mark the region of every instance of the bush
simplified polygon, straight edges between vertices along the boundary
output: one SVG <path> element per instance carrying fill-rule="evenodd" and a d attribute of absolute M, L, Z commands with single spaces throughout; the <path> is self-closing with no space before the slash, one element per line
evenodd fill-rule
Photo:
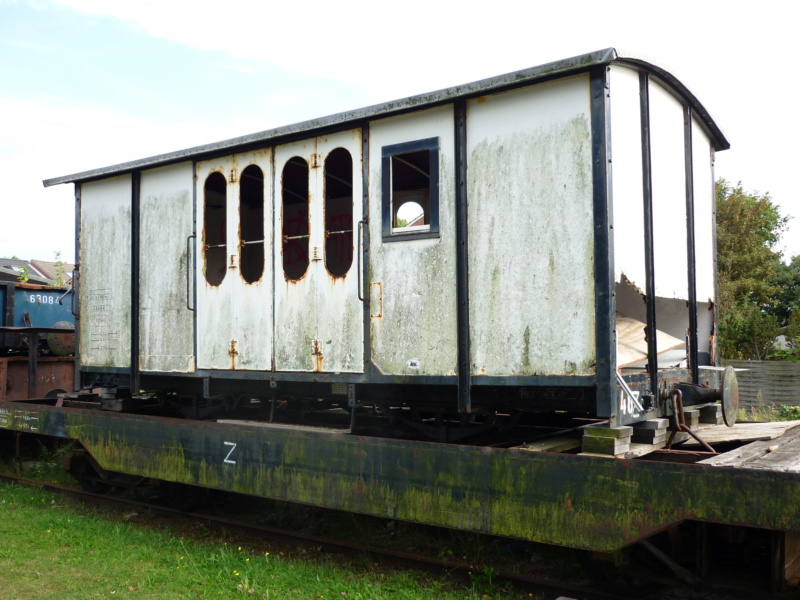
<path fill-rule="evenodd" d="M 721 319 L 719 324 L 720 338 L 720 349 L 721 355 L 729 359 L 750 360 L 764 360 L 774 351 L 774 340 L 780 331 L 777 319 L 774 315 L 764 313 L 758 304 L 752 301 L 742 301 L 733 305 L 727 313 Z"/>

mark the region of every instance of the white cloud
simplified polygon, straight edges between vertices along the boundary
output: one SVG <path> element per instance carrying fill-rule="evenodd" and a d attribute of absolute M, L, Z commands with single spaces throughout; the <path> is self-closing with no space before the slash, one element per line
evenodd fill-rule
<path fill-rule="evenodd" d="M 4 176 L 4 187 L 0 202 L 4 227 L 0 242 L 0 256 L 51 259 L 50 251 L 61 250 L 65 259 L 73 259 L 74 237 L 74 198 L 72 185 L 61 185 L 45 189 L 42 180 L 136 159 L 231 137 L 231 132 L 244 133 L 258 129 L 254 120 L 199 123 L 186 121 L 165 124 L 145 117 L 121 113 L 96 107 L 79 108 L 60 105 L 46 100 L 17 100 L 0 97 L 0 115 L 11 115 L 0 128 L 0 159 Z"/>

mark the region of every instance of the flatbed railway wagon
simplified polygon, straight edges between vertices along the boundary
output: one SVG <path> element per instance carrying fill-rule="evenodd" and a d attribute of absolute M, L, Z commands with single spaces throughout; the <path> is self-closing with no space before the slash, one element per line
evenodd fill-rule
<path fill-rule="evenodd" d="M 44 185 L 75 184 L 78 270 L 78 391 L 51 401 L 34 399 L 0 406 L 0 429 L 75 439 L 87 452 L 72 468 L 84 478 L 104 480 L 133 475 L 610 553 L 689 520 L 696 523 L 701 548 L 712 524 L 766 531 L 775 586 L 794 581 L 800 480 L 788 461 L 755 468 L 705 443 L 697 428 L 734 425 L 737 405 L 736 375 L 716 364 L 714 155 L 730 145 L 701 103 L 674 75 L 651 63 L 607 49 L 478 82 L 154 157 L 47 180 Z M 772 445 L 790 450 L 795 435 L 791 429 Z M 682 441 L 706 444 L 699 451 L 675 452 Z"/>

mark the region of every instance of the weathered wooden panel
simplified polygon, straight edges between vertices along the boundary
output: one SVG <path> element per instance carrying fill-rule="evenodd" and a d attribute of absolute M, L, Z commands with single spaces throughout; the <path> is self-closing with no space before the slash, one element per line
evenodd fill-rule
<path fill-rule="evenodd" d="M 361 147 L 361 129 L 347 131 L 279 146 L 275 150 L 275 181 L 274 194 L 276 209 L 274 232 L 276 242 L 275 249 L 275 365 L 279 371 L 363 372 L 363 304 L 358 298 L 359 265 L 358 250 L 353 248 L 357 237 L 352 234 L 349 249 L 327 244 L 326 229 L 326 160 L 334 150 L 341 148 L 348 152 L 352 160 L 352 184 L 350 199 L 339 199 L 352 205 L 352 219 L 342 227 L 355 231 L 361 218 L 363 201 Z M 298 157 L 308 166 L 308 183 L 307 215 L 304 202 L 297 215 L 286 214 L 288 204 L 284 203 L 284 178 L 291 178 L 292 160 Z M 343 275 L 337 276 L 329 272 L 327 252 L 352 252 L 353 262 Z M 290 278 L 285 269 L 291 270 L 291 261 L 308 254 L 306 272 Z M 296 231 L 308 232 L 293 242 L 297 244 L 296 253 L 291 243 L 284 244 L 285 236 L 294 237 L 295 228 L 284 225 L 292 219 L 302 220 Z M 297 193 L 287 187 L 285 193 L 292 195 Z"/>
<path fill-rule="evenodd" d="M 132 180 L 130 174 L 81 185 L 80 278 L 80 358 L 82 366 L 103 367 L 130 367 L 131 345 L 131 214 Z"/>
<path fill-rule="evenodd" d="M 749 407 L 759 405 L 758 395 L 761 394 L 762 402 L 766 405 L 800 405 L 800 363 L 792 362 L 766 361 L 748 361 L 726 360 L 724 364 L 733 366 L 737 371 L 736 375 L 739 386 L 740 407 Z M 741 372 L 737 369 L 746 369 Z"/>
<path fill-rule="evenodd" d="M 468 102 L 467 192 L 468 196 L 471 368 L 474 375 L 553 375 L 592 374 L 595 356 L 594 222 L 589 77 L 585 75 L 493 96 L 482 97 Z"/>
<path fill-rule="evenodd" d="M 271 190 L 272 170 L 272 149 L 261 150 L 234 155 L 232 159 L 232 165 L 237 174 L 235 185 L 229 187 L 229 232 L 230 254 L 235 255 L 234 262 L 237 268 L 230 273 L 234 299 L 234 316 L 231 339 L 236 340 L 235 368 L 243 370 L 268 370 L 272 365 L 273 328 L 272 226 L 273 207 Z M 258 265 L 249 268 L 244 262 L 245 220 L 252 217 L 242 213 L 242 194 L 246 184 L 245 179 L 251 175 L 245 172 L 253 164 L 263 177 L 263 212 L 260 219 L 247 231 L 258 240 L 263 240 L 263 265 L 259 274 Z"/>
<path fill-rule="evenodd" d="M 369 265 L 372 361 L 385 375 L 455 375 L 457 359 L 456 300 L 455 183 L 453 106 L 444 106 L 394 118 L 373 122 L 370 127 L 370 215 L 369 228 L 370 240 Z M 388 243 L 382 242 L 381 203 L 381 166 L 382 146 L 438 137 L 440 164 L 439 195 L 440 237 L 429 239 L 412 239 Z"/>
<path fill-rule="evenodd" d="M 230 369 L 263 370 L 270 368 L 272 355 L 272 319 L 271 228 L 265 224 L 272 214 L 270 189 L 271 169 L 271 148 L 204 161 L 197 164 L 196 240 L 197 330 L 198 367 L 205 369 Z M 265 247 L 264 270 L 261 277 L 248 283 L 242 275 L 240 198 L 244 170 L 251 165 L 257 165 L 264 177 L 264 216 L 260 225 Z M 223 279 L 215 285 L 207 276 L 208 260 L 207 249 L 209 237 L 204 223 L 204 197 L 206 180 L 213 173 L 221 173 L 227 182 L 225 188 L 225 266 Z"/>
<path fill-rule="evenodd" d="M 312 232 L 317 232 L 316 243 L 321 250 L 320 259 L 314 263 L 318 272 L 319 312 L 317 322 L 317 336 L 322 354 L 320 370 L 327 372 L 363 372 L 364 362 L 363 342 L 364 338 L 364 304 L 358 299 L 358 283 L 362 280 L 359 271 L 361 265 L 360 248 L 355 248 L 358 240 L 357 231 L 363 208 L 361 129 L 355 129 L 318 138 L 317 149 L 320 166 L 316 170 L 320 201 L 319 210 L 312 215 L 317 219 L 312 225 Z M 352 219 L 343 221 L 332 214 L 326 216 L 326 210 L 332 212 L 337 205 L 335 202 L 325 204 L 327 182 L 325 172 L 328 157 L 339 147 L 348 151 L 352 160 L 352 180 L 351 199 L 341 198 L 338 205 L 346 215 L 346 211 L 341 203 L 352 204 Z M 328 257 L 329 253 L 352 253 L 352 262 L 344 275 L 337 276 L 328 270 L 329 259 L 335 261 L 334 256 Z M 328 220 L 333 230 L 353 230 L 351 236 L 326 237 L 326 224 Z M 332 239 L 338 240 L 339 244 L 327 244 Z"/>
<path fill-rule="evenodd" d="M 194 285 L 187 286 L 187 278 L 194 276 L 189 262 L 193 257 L 187 255 L 187 241 L 193 230 L 193 171 L 191 162 L 181 164 L 142 172 L 140 183 L 140 256 L 139 294 L 140 310 L 139 368 L 143 371 L 188 372 L 194 371 L 194 348 L 193 315 L 187 306 L 187 287 L 190 292 Z"/>

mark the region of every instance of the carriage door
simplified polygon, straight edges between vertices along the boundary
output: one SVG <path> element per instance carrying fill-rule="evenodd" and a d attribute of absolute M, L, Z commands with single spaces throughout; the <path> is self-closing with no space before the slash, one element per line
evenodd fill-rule
<path fill-rule="evenodd" d="M 361 133 L 360 129 L 276 147 L 275 153 L 275 198 L 276 207 L 275 240 L 275 363 L 278 371 L 363 372 L 363 303 L 358 299 L 359 264 L 356 248 L 358 223 L 362 217 L 362 176 Z"/>
<path fill-rule="evenodd" d="M 269 370 L 271 365 L 272 334 L 271 288 L 272 284 L 270 228 L 264 226 L 272 214 L 269 191 L 270 173 L 270 150 L 261 150 L 202 162 L 197 165 L 197 321 L 198 365 L 199 369 L 216 369 Z"/>

